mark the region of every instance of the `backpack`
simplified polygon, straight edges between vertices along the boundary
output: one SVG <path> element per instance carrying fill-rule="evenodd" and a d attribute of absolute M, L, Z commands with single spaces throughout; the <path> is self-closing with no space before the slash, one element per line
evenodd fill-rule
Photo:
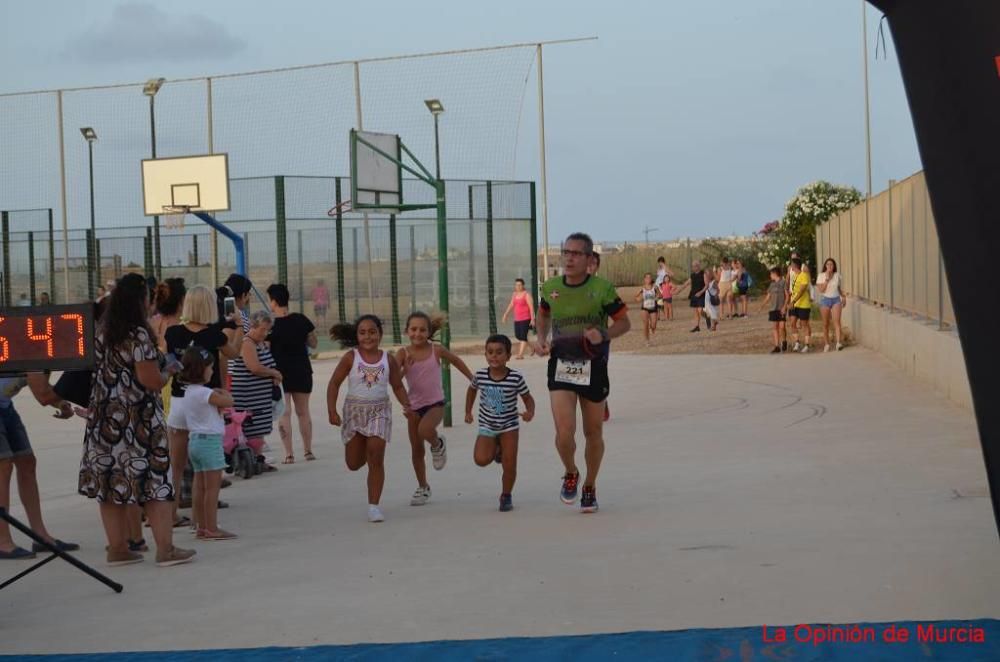
<path fill-rule="evenodd" d="M 752 283 L 752 279 L 747 271 L 743 271 L 740 275 L 738 282 L 739 289 L 741 294 L 747 294 Z"/>

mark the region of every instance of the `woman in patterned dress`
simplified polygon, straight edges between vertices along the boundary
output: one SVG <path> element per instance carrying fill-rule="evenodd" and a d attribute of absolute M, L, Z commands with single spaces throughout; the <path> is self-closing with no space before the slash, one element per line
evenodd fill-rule
<path fill-rule="evenodd" d="M 108 543 L 107 562 L 113 566 L 142 562 L 141 553 L 128 551 L 126 511 L 128 505 L 143 505 L 157 545 L 156 561 L 160 567 L 189 562 L 196 552 L 173 547 L 171 502 L 174 497 L 167 440 L 160 392 L 171 374 L 161 370 L 162 357 L 147 323 L 147 290 L 145 280 L 139 274 L 127 274 L 121 278 L 111 294 L 107 310 L 100 323 L 95 340 L 95 369 L 79 477 L 79 493 L 98 501 Z"/>

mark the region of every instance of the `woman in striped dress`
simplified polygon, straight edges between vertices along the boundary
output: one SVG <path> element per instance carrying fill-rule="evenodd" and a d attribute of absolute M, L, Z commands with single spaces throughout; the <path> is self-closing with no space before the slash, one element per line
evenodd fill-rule
<path fill-rule="evenodd" d="M 273 389 L 281 383 L 282 377 L 265 342 L 272 324 L 271 314 L 263 310 L 252 313 L 249 317 L 248 330 L 243 339 L 240 356 L 230 362 L 230 376 L 232 380 L 232 392 L 237 410 L 251 412 L 252 416 L 243 422 L 243 429 L 249 444 L 256 454 L 260 454 L 264 442 L 263 438 L 271 433 L 273 428 Z M 276 470 L 271 466 L 267 470 Z"/>

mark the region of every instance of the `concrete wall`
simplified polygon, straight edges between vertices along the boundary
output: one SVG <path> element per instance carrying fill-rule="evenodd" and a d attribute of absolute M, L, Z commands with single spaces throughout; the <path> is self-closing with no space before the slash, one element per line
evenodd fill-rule
<path fill-rule="evenodd" d="M 849 297 L 843 316 L 843 325 L 849 328 L 856 342 L 883 355 L 910 376 L 931 386 L 954 402 L 972 411 L 971 393 L 959 338 L 953 330 L 940 330 L 938 323 L 899 312 L 891 313 L 889 309 L 863 302 L 855 297 Z"/>

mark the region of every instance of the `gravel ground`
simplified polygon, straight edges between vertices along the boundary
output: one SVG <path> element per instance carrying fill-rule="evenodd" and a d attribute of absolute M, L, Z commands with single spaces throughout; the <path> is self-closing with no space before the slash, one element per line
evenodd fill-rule
<path fill-rule="evenodd" d="M 765 354 L 771 350 L 771 325 L 767 320 L 767 312 L 758 312 L 762 299 L 758 298 L 749 300 L 749 317 L 730 320 L 721 319 L 717 331 L 713 332 L 706 331 L 704 318 L 700 325 L 701 331 L 696 333 L 689 332 L 693 327 L 693 313 L 686 298 L 675 299 L 673 320 L 658 322 L 656 333 L 650 338 L 650 346 L 646 346 L 642 330 L 642 315 L 638 305 L 632 300 L 638 287 L 625 287 L 618 290 L 621 297 L 628 304 L 632 330 L 623 337 L 612 341 L 613 352 L 627 352 L 639 354 Z M 456 351 L 461 354 L 478 354 L 482 351 L 479 346 L 471 347 L 463 346 Z M 814 331 L 819 328 L 814 321 Z M 505 331 L 512 335 L 512 328 Z"/>

